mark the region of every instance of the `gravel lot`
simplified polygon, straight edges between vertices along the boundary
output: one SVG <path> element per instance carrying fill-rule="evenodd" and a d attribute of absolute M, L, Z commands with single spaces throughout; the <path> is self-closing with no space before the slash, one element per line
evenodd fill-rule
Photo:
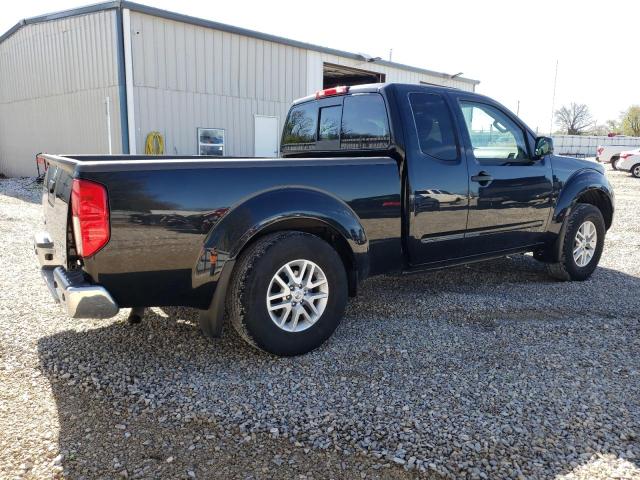
<path fill-rule="evenodd" d="M 463 268 L 398 278 L 373 278 L 366 282 L 358 299 L 350 302 L 345 319 L 332 339 L 318 351 L 298 358 L 280 359 L 252 350 L 227 327 L 222 338 L 210 342 L 198 333 L 194 311 L 179 308 L 153 309 L 141 325 L 128 326 L 125 312 L 107 321 L 70 321 L 52 301 L 40 277 L 30 238 L 40 222 L 39 187 L 29 179 L 0 180 L 0 228 L 3 265 L 0 298 L 0 478 L 114 478 L 482 478 L 640 478 L 640 339 L 639 334 L 640 280 L 640 182 L 624 173 L 607 171 L 616 189 L 617 211 L 600 266 L 590 281 L 582 283 L 554 283 L 530 256 L 518 256 Z"/>

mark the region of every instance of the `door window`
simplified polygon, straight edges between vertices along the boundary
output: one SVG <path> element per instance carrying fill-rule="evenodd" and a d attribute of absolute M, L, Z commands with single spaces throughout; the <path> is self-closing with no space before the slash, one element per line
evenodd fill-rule
<path fill-rule="evenodd" d="M 411 93 L 409 97 L 420 147 L 423 153 L 444 160 L 452 161 L 458 159 L 458 152 L 451 115 L 443 97 L 437 94 L 421 93 Z"/>
<path fill-rule="evenodd" d="M 530 162 L 523 130 L 504 113 L 492 106 L 484 104 L 465 101 L 461 101 L 461 107 L 469 135 L 475 158 L 479 160 L 497 160 L 505 162 Z"/>

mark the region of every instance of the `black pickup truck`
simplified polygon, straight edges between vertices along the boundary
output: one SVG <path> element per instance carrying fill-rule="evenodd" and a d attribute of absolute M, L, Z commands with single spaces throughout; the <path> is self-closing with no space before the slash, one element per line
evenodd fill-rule
<path fill-rule="evenodd" d="M 207 336 L 219 335 L 225 315 L 250 344 L 277 355 L 299 355 L 320 346 L 332 333 L 341 319 L 348 296 L 354 296 L 365 277 L 391 272 L 404 273 L 440 268 L 529 251 L 560 280 L 586 280 L 598 264 L 613 215 L 613 192 L 600 164 L 554 155 L 551 138 L 539 137 L 505 107 L 481 95 L 435 86 L 400 84 L 377 84 L 327 89 L 293 103 L 283 129 L 280 159 L 178 156 L 63 156 L 43 154 L 37 159 L 47 167 L 44 182 L 45 231 L 35 234 L 35 249 L 52 294 L 73 318 L 108 318 L 124 308 L 179 305 L 200 308 L 200 326 Z"/>

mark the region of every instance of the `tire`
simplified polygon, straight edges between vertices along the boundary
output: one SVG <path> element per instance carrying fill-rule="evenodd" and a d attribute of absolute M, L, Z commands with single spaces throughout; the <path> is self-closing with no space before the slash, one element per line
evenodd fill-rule
<path fill-rule="evenodd" d="M 318 348 L 332 335 L 342 318 L 347 301 L 348 291 L 347 277 L 341 258 L 330 245 L 318 237 L 304 232 L 284 231 L 264 236 L 248 247 L 240 256 L 234 269 L 227 298 L 227 311 L 233 326 L 242 338 L 258 349 L 280 356 L 292 356 L 304 354 Z M 306 293 L 301 301 L 296 305 L 294 297 L 303 293 L 299 287 L 295 292 L 279 286 L 275 276 L 280 274 L 280 279 L 285 278 L 285 282 L 291 284 L 283 269 L 288 265 L 293 265 L 292 271 L 300 275 L 301 263 L 296 271 L 297 261 L 305 261 L 305 272 L 313 271 L 314 283 L 310 277 L 306 286 L 322 282 L 321 272 L 325 281 L 322 286 L 309 288 L 309 293 L 323 293 L 319 289 L 326 289 L 326 298 L 312 301 L 318 302 L 313 309 L 320 313 L 312 323 L 313 312 L 310 308 Z M 296 306 L 288 310 L 269 310 L 278 302 Z M 277 314 L 282 316 L 286 313 L 288 322 L 281 327 L 272 316 Z M 275 297 L 287 291 L 290 296 L 275 300 L 268 300 L 268 294 L 274 297 L 274 289 L 283 289 L 275 292 Z M 307 314 L 296 316 L 295 312 L 303 306 Z"/>
<path fill-rule="evenodd" d="M 618 159 L 616 159 L 611 161 L 611 166 L 613 170 L 618 170 L 617 165 Z"/>
<path fill-rule="evenodd" d="M 566 221 L 566 228 L 560 254 L 560 262 L 547 264 L 547 268 L 550 275 L 559 280 L 567 281 L 571 280 L 576 281 L 583 281 L 589 278 L 597 266 L 603 249 L 606 231 L 604 219 L 599 209 L 592 205 L 588 204 L 577 204 Z M 592 255 L 589 261 L 585 264 L 580 266 L 574 257 L 574 248 L 578 233 L 582 225 L 586 224 L 586 222 L 590 222 L 595 228 L 597 239 L 595 243 L 595 248 L 591 248 Z"/>
<path fill-rule="evenodd" d="M 632 175 L 637 178 L 640 178 L 640 163 L 635 165 L 630 169 Z"/>

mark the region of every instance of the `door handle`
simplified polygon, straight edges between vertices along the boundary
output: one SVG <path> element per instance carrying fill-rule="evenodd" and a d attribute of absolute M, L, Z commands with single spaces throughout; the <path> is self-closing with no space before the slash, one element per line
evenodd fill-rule
<path fill-rule="evenodd" d="M 471 181 L 477 182 L 484 186 L 488 185 L 493 179 L 493 177 L 487 173 L 483 171 L 481 171 L 476 175 L 471 177 Z"/>

